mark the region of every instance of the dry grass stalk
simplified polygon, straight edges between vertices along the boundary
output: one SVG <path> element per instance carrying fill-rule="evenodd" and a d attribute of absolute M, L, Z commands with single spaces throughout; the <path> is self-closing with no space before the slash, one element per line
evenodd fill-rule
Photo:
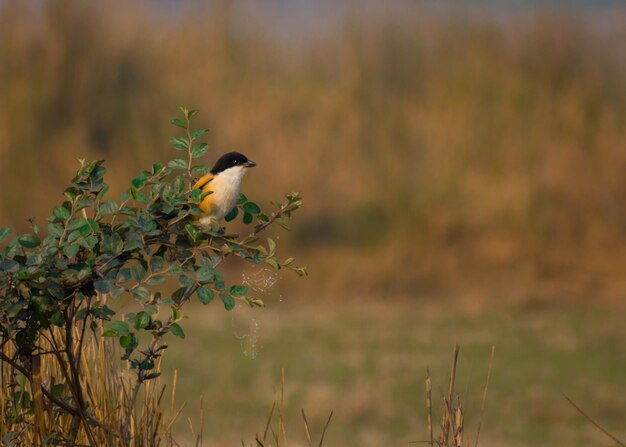
<path fill-rule="evenodd" d="M 309 447 L 313 447 L 309 426 L 304 409 L 301 409 L 302 416 L 304 425 L 305 433 Z"/>
<path fill-rule="evenodd" d="M 478 447 L 478 444 L 483 417 L 488 388 L 495 354 L 495 346 L 492 346 L 489 363 L 486 381 L 482 399 L 481 404 L 480 416 L 477 431 L 475 443 L 475 447 Z"/>
<path fill-rule="evenodd" d="M 452 406 L 456 376 L 456 372 L 458 361 L 459 348 L 458 344 L 454 346 L 453 355 L 453 360 L 449 380 L 448 393 L 444 401 L 444 410 L 442 416 L 440 443 L 440 445 L 447 445 L 450 437 L 450 433 L 456 433 L 454 413 L 455 412 Z"/>
<path fill-rule="evenodd" d="M 433 447 L 434 443 L 432 419 L 432 381 L 431 381 L 429 369 L 427 369 L 426 386 L 427 408 L 428 427 L 429 437 L 429 446 Z"/>
<path fill-rule="evenodd" d="M 30 368 L 35 372 L 32 382 L 5 361 L 0 361 L 0 378 L 2 385 L 0 392 L 0 436 L 10 436 L 17 440 L 17 445 L 40 445 L 47 442 L 62 445 L 82 445 L 112 447 L 176 446 L 171 434 L 172 421 L 178 414 L 166 418 L 163 412 L 163 399 L 166 387 L 159 378 L 143 383 L 137 405 L 133 408 L 130 403 L 132 389 L 136 385 L 127 366 L 121 362 L 113 341 L 90 333 L 83 334 L 85 342 L 71 353 L 81 366 L 74 369 L 78 372 L 85 414 L 79 417 L 71 412 L 78 394 L 70 387 L 72 371 L 68 371 L 68 361 L 58 352 L 53 354 L 54 348 L 66 333 L 65 329 L 56 328 L 48 332 Z M 18 355 L 12 342 L 3 339 L 2 352 L 5 359 Z M 131 423 L 129 429 L 130 441 L 125 440 L 125 423 L 129 419 Z M 79 339 L 79 328 L 74 328 L 74 338 Z"/>
<path fill-rule="evenodd" d="M 425 441 L 415 441 L 410 443 L 425 443 L 432 447 L 436 445 L 439 447 L 462 447 L 469 446 L 471 442 L 465 437 L 466 430 L 464 409 L 461 397 L 457 393 L 455 396 L 455 390 L 458 362 L 458 358 L 460 350 L 459 346 L 455 345 L 453 352 L 453 357 L 448 386 L 447 394 L 443 396 L 443 411 L 441 418 L 440 433 L 435 437 L 433 429 L 432 381 L 429 369 L 427 369 L 425 384 L 427 412 L 427 419 L 429 438 Z M 492 347 L 486 384 L 483 393 L 478 430 L 474 446 L 478 446 L 478 440 L 487 393 L 488 386 L 495 352 L 495 348 Z"/>
<path fill-rule="evenodd" d="M 626 447 L 624 443 L 613 435 L 592 418 L 573 401 L 569 397 L 563 393 L 564 398 L 580 413 L 599 430 L 612 440 L 617 444 L 622 447 Z"/>
<path fill-rule="evenodd" d="M 270 409 L 263 433 L 261 437 L 257 434 L 255 438 L 256 447 L 276 447 L 287 446 L 284 416 L 284 387 L 285 383 L 284 368 L 281 371 L 281 385 L 279 398 L 274 400 Z M 309 423 L 304 408 L 301 411 L 306 439 L 309 447 L 313 447 L 314 444 L 313 439 L 314 437 L 311 432 Z M 322 431 L 317 447 L 323 447 L 324 439 L 331 420 L 333 415 L 333 411 L 331 411 Z M 267 438 L 270 433 L 274 444 Z M 273 422 L 276 418 L 276 429 L 274 429 Z M 241 445 L 245 445 L 243 441 Z"/>

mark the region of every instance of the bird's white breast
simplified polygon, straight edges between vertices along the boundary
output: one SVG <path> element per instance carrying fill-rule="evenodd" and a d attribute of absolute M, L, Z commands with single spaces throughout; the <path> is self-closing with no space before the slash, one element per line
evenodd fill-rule
<path fill-rule="evenodd" d="M 210 188 L 213 192 L 212 200 L 214 207 L 210 216 L 206 216 L 206 219 L 211 219 L 220 220 L 233 209 L 240 191 L 241 182 L 246 171 L 245 167 L 237 166 L 225 170 L 214 177 L 210 184 Z M 206 220 L 204 216 L 201 221 Z"/>

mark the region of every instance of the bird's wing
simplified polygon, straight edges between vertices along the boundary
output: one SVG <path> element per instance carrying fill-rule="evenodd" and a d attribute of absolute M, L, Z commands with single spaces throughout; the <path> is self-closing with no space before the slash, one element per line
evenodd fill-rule
<path fill-rule="evenodd" d="M 209 173 L 202 177 L 194 184 L 193 189 L 198 189 L 202 188 L 206 186 L 212 181 L 214 177 L 213 174 Z"/>
<path fill-rule="evenodd" d="M 209 192 L 210 190 L 209 186 L 215 177 L 210 172 L 202 177 L 194 184 L 193 189 L 201 189 L 205 192 Z M 199 208 L 206 213 L 212 213 L 215 207 L 214 201 L 215 199 L 214 194 L 208 194 L 202 201 L 199 205 Z"/>

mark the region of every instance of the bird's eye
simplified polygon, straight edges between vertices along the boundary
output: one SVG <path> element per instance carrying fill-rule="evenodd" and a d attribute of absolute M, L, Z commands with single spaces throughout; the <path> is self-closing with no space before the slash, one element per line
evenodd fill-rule
<path fill-rule="evenodd" d="M 240 163 L 239 162 L 238 160 L 234 160 L 233 163 L 234 164 L 236 165 Z"/>

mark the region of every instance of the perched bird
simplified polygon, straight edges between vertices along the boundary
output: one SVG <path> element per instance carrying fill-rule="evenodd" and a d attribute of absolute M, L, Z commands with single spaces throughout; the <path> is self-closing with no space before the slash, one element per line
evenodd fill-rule
<path fill-rule="evenodd" d="M 248 169 L 257 165 L 254 162 L 249 160 L 245 155 L 237 152 L 230 152 L 221 156 L 217 161 L 209 173 L 200 178 L 194 185 L 194 189 L 202 189 L 203 192 L 212 192 L 201 201 L 199 207 L 203 212 L 199 218 L 201 225 L 209 226 L 225 217 L 235 206 L 240 190 L 241 181 Z"/>

